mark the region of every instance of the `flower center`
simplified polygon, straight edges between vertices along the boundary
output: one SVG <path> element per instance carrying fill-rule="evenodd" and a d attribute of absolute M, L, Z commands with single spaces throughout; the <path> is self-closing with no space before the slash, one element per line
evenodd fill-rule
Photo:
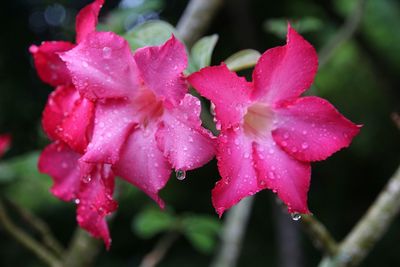
<path fill-rule="evenodd" d="M 158 100 L 155 94 L 150 90 L 144 87 L 141 87 L 140 91 L 133 101 L 133 105 L 136 107 L 137 115 L 139 118 L 139 122 L 142 126 L 146 127 L 150 121 L 155 120 L 163 115 L 164 110 L 162 101 Z"/>
<path fill-rule="evenodd" d="M 270 107 L 265 104 L 261 103 L 256 103 L 249 107 L 244 117 L 244 126 L 243 124 L 245 134 L 253 138 L 263 138 L 268 137 L 272 129 L 273 122 L 274 118 L 274 114 Z"/>

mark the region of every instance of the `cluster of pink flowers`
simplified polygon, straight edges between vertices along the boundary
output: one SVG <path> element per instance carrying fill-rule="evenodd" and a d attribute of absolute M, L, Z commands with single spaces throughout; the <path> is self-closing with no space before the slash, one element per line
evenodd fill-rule
<path fill-rule="evenodd" d="M 124 39 L 113 32 L 97 32 L 95 28 L 103 0 L 97 0 L 80 11 L 76 20 L 77 44 L 59 41 L 43 43 L 39 46 L 31 46 L 36 68 L 42 80 L 55 87 L 44 110 L 42 123 L 46 134 L 54 141 L 42 152 L 39 162 L 39 169 L 53 178 L 54 184 L 51 190 L 54 195 L 65 201 L 74 201 L 77 205 L 77 222 L 94 236 L 101 238 L 110 246 L 110 237 L 105 217 L 118 207 L 113 195 L 115 175 L 140 188 L 163 208 L 164 203 L 157 194 L 167 183 L 173 169 L 181 174 L 204 165 L 216 155 L 221 178 L 212 192 L 213 204 L 219 215 L 245 197 L 267 188 L 272 189 L 287 205 L 290 212 L 309 213 L 306 202 L 310 179 L 310 162 L 324 159 L 340 149 L 349 145 L 359 128 L 341 115 L 329 102 L 317 97 L 299 97 L 313 82 L 318 65 L 317 55 L 313 47 L 289 26 L 286 45 L 268 50 L 262 55 L 255 68 L 252 82 L 248 82 L 227 69 L 225 65 L 207 67 L 187 77 L 183 73 L 187 66 L 187 57 L 184 45 L 173 36 L 161 46 L 147 47 L 132 51 Z M 200 114 L 201 108 L 200 101 L 188 93 L 189 83 L 215 105 L 217 123 L 220 127 L 220 134 L 216 137 L 201 126 Z"/>

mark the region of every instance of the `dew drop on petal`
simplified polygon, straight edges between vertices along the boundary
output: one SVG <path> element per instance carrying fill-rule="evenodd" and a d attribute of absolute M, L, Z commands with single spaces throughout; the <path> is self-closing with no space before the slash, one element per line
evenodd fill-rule
<path fill-rule="evenodd" d="M 308 143 L 304 142 L 304 144 L 303 142 L 301 146 L 302 148 L 303 149 L 307 149 L 309 147 Z"/>
<path fill-rule="evenodd" d="M 88 176 L 84 176 L 82 179 L 83 182 L 85 183 L 89 183 L 91 181 L 91 177 L 89 174 Z"/>
<path fill-rule="evenodd" d="M 299 213 L 292 213 L 290 214 L 292 219 L 292 220 L 297 221 L 299 221 L 301 218 L 301 214 Z"/>
<path fill-rule="evenodd" d="M 289 134 L 288 133 L 284 133 L 283 137 L 284 139 L 288 139 L 289 138 Z"/>
<path fill-rule="evenodd" d="M 176 178 L 179 180 L 184 180 L 186 177 L 186 171 L 184 170 L 176 170 Z"/>
<path fill-rule="evenodd" d="M 79 205 L 78 204 L 80 203 L 80 199 L 78 198 L 74 200 L 75 204 Z"/>
<path fill-rule="evenodd" d="M 107 59 L 111 57 L 111 53 L 112 51 L 110 47 L 103 47 L 102 51 L 103 53 L 103 58 Z"/>

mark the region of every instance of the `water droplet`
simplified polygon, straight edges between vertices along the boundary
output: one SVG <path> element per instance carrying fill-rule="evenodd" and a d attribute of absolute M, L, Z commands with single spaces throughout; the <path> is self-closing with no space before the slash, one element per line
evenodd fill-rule
<path fill-rule="evenodd" d="M 292 213 L 290 214 L 292 219 L 292 220 L 297 221 L 299 221 L 301 218 L 301 214 L 299 213 Z"/>
<path fill-rule="evenodd" d="M 179 180 L 184 180 L 186 177 L 186 171 L 184 170 L 176 170 L 176 178 Z"/>
<path fill-rule="evenodd" d="M 111 55 L 112 51 L 110 47 L 105 47 L 102 49 L 103 53 L 103 58 L 107 59 L 111 57 Z"/>
<path fill-rule="evenodd" d="M 302 143 L 301 147 L 303 148 L 301 149 L 306 149 L 310 146 L 308 144 L 304 142 L 305 143 Z"/>
<path fill-rule="evenodd" d="M 289 134 L 288 133 L 284 133 L 283 137 L 284 139 L 288 139 L 289 138 Z"/>
<path fill-rule="evenodd" d="M 92 179 L 90 175 L 86 176 L 85 175 L 82 179 L 84 180 L 81 180 L 85 183 L 89 183 L 91 180 Z"/>
<path fill-rule="evenodd" d="M 79 205 L 78 204 L 80 203 L 80 199 L 78 198 L 74 200 L 75 204 Z"/>

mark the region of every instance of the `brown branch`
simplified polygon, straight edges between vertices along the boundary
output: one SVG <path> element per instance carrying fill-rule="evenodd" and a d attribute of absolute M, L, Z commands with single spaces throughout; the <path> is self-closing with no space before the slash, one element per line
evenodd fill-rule
<path fill-rule="evenodd" d="M 357 224 L 340 245 L 336 254 L 332 257 L 327 257 L 321 262 L 320 267 L 340 267 L 357 266 L 365 257 L 370 251 L 378 240 L 382 237 L 400 210 L 400 166 L 387 184 L 385 188 L 379 195 L 376 200 Z"/>
<path fill-rule="evenodd" d="M 363 15 L 365 10 L 366 0 L 358 0 L 354 9 L 347 17 L 344 23 L 334 36 L 329 40 L 325 46 L 320 49 L 319 58 L 319 66 L 321 67 L 327 63 L 334 54 L 335 51 L 344 43 L 352 37 L 357 30 L 360 24 Z"/>
<path fill-rule="evenodd" d="M 66 253 L 63 263 L 63 267 L 88 267 L 93 265 L 94 261 L 100 252 L 103 245 L 102 241 L 94 238 L 90 236 L 87 232 L 78 227 L 75 231 L 71 242 L 67 252 Z"/>
<path fill-rule="evenodd" d="M 332 256 L 337 252 L 337 244 L 336 242 L 325 226 L 312 215 L 302 215 L 301 221 L 302 225 L 305 229 L 313 243 L 316 247 L 324 252 L 324 254 Z"/>
<path fill-rule="evenodd" d="M 191 0 L 187 6 L 177 25 L 177 29 L 179 37 L 185 42 L 188 47 L 191 47 L 200 37 L 207 29 L 213 17 L 223 2 L 223 0 Z"/>
<path fill-rule="evenodd" d="M 13 223 L 8 215 L 5 207 L 1 199 L 0 201 L 0 223 L 3 227 L 5 231 L 6 231 L 12 236 L 26 248 L 31 251 L 37 256 L 45 263 L 49 266 L 54 267 L 62 267 L 60 260 L 53 253 L 18 227 Z"/>
<path fill-rule="evenodd" d="M 160 239 L 152 251 L 146 255 L 145 256 L 142 261 L 139 267 L 155 267 L 165 256 L 168 251 L 179 236 L 179 234 L 175 232 L 168 232 Z"/>
<path fill-rule="evenodd" d="M 236 266 L 237 260 L 240 254 L 240 250 L 251 212 L 254 197 L 247 197 L 240 202 L 229 211 L 228 212 L 226 220 L 225 220 L 221 239 L 222 239 L 220 251 L 219 251 L 211 265 L 213 267 L 232 267 Z"/>
<path fill-rule="evenodd" d="M 9 199 L 5 199 L 18 213 L 22 218 L 24 220 L 35 230 L 41 235 L 44 244 L 50 249 L 58 256 L 61 257 L 64 253 L 64 248 L 53 235 L 49 227 L 43 220 L 32 213 L 28 210 L 24 208 L 17 203 Z"/>

